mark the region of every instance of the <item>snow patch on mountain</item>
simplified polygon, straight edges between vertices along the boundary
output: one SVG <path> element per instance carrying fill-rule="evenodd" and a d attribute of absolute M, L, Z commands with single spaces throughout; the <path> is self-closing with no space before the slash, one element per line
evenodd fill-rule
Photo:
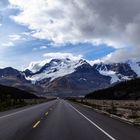
<path fill-rule="evenodd" d="M 60 77 L 62 77 L 69 74 L 73 73 L 78 66 L 82 65 L 81 61 L 79 60 L 80 61 L 76 61 L 68 59 L 53 59 L 55 60 L 51 60 L 50 63 L 46 64 L 46 66 L 43 71 L 43 72 L 33 75 L 29 77 L 25 77 L 29 80 L 34 81 L 40 81 L 47 78 L 51 80 L 49 81 L 52 81 L 57 78 Z"/>
<path fill-rule="evenodd" d="M 43 61 L 37 61 L 31 62 L 27 68 L 25 70 L 27 69 L 34 73 L 40 70 L 42 67 L 43 66 L 51 60 L 45 60 Z"/>
<path fill-rule="evenodd" d="M 137 74 L 138 77 L 140 77 L 140 63 L 139 62 L 135 62 L 129 61 L 128 63 L 133 71 Z"/>
<path fill-rule="evenodd" d="M 106 76 L 110 76 L 111 78 L 110 84 L 111 83 L 112 84 L 116 82 L 120 81 L 120 80 L 114 71 L 111 71 L 99 70 L 99 73 Z"/>
<path fill-rule="evenodd" d="M 97 65 L 96 69 L 100 72 L 99 73 L 105 76 L 110 76 L 111 78 L 110 84 L 111 83 L 112 84 L 116 82 L 120 81 L 120 80 L 117 75 L 115 71 L 108 70 L 106 66 L 105 65 L 101 63 L 102 64 Z"/>
<path fill-rule="evenodd" d="M 109 70 L 106 65 L 107 64 L 100 63 L 99 64 L 95 64 L 97 65 L 96 68 L 99 72 L 101 74 L 106 76 L 110 76 L 111 78 L 110 84 L 111 84 L 122 81 L 128 80 L 132 79 L 128 76 L 126 76 L 122 74 L 117 72 L 118 71 Z M 116 64 L 115 64 L 116 66 L 118 65 Z M 109 64 L 112 65 L 114 64 Z"/>

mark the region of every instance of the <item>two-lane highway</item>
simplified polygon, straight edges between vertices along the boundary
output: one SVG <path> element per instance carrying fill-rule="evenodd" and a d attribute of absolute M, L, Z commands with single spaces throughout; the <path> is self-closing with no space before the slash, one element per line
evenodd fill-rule
<path fill-rule="evenodd" d="M 132 140 L 140 140 L 140 129 L 111 118 L 107 116 L 94 112 L 93 110 L 81 105 L 72 103 L 64 100 L 59 99 L 38 105 L 16 111 L 0 115 L 0 140 L 125 140 L 123 139 Z"/>
<path fill-rule="evenodd" d="M 2 113 L 2 115 L 0 117 L 0 140 L 19 140 L 31 130 L 33 125 L 40 117 L 44 115 L 44 113 L 52 107 L 57 103 L 56 99 L 55 101 L 52 101 L 45 103 L 33 106 L 28 108 L 18 109 L 15 111 L 8 111 L 11 113 L 5 112 L 7 113 Z"/>

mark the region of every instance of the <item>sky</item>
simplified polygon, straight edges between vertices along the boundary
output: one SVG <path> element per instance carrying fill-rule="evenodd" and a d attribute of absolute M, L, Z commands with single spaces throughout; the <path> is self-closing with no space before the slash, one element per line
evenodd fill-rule
<path fill-rule="evenodd" d="M 123 62 L 129 60 L 139 61 L 140 59 L 140 0 L 116 0 L 118 1 L 110 0 L 0 0 L 0 68 L 6 67 L 10 66 L 21 70 L 25 69 L 29 64 L 39 62 L 44 62 L 44 60 L 63 57 L 80 58 L 87 60 L 91 62 L 102 62 L 106 63 L 117 62 Z"/>

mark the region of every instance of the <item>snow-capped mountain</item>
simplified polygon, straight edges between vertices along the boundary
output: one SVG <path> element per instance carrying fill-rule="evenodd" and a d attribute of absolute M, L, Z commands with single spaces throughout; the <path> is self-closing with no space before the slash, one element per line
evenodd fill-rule
<path fill-rule="evenodd" d="M 48 63 L 47 63 L 43 66 L 36 72 L 34 73 L 30 70 L 27 69 L 25 72 L 26 78 L 28 80 L 30 80 L 35 83 L 36 82 L 37 82 L 41 81 L 45 79 L 49 79 L 49 81 L 52 81 L 57 78 L 62 77 L 69 74 L 73 73 L 76 69 L 78 67 L 85 63 L 87 63 L 86 61 L 82 60 L 77 60 L 79 61 L 68 59 L 70 58 L 65 58 L 67 59 L 54 59 L 52 60 Z M 31 69 L 33 69 L 32 67 Z"/>
<path fill-rule="evenodd" d="M 129 80 L 138 77 L 140 77 L 140 62 L 136 62 L 128 61 L 125 63 L 112 63 L 106 64 L 102 63 L 91 65 L 87 62 L 84 60 L 72 60 L 68 58 L 64 59 L 54 59 L 47 63 L 34 73 L 30 70 L 26 70 L 25 72 L 26 76 L 27 79 L 32 81 L 33 83 L 41 81 L 45 81 L 44 82 L 48 81 L 50 82 L 60 77 L 61 77 L 74 73 L 77 69 L 79 67 L 83 65 L 83 64 L 87 64 L 91 66 L 98 71 L 101 75 L 108 76 L 111 78 L 110 83 L 111 84 L 125 80 Z M 33 69 L 32 67 L 31 69 Z"/>
<path fill-rule="evenodd" d="M 127 62 L 131 68 L 137 75 L 137 77 L 140 77 L 140 62 L 135 62 L 129 61 Z"/>
<path fill-rule="evenodd" d="M 99 64 L 95 64 L 92 66 L 100 72 L 100 74 L 110 76 L 111 78 L 111 84 L 122 81 L 127 80 L 129 80 L 135 78 L 139 76 L 138 72 L 140 72 L 140 67 L 136 65 L 138 64 L 134 62 L 129 63 L 131 62 L 127 63 L 119 63 L 105 64 L 101 63 Z"/>
<path fill-rule="evenodd" d="M 40 85 L 44 87 L 44 92 L 48 94 L 60 94 L 64 96 L 64 94 L 68 95 L 72 95 L 74 96 L 79 95 L 83 95 L 94 90 L 105 87 L 110 85 L 110 77 L 108 76 L 101 75 L 96 69 L 84 60 L 80 59 L 81 60 L 74 60 L 67 58 L 65 59 L 53 59 L 48 63 L 47 63 L 34 73 L 30 70 L 27 70 L 24 72 L 27 80 L 31 80 L 34 84 Z"/>
<path fill-rule="evenodd" d="M 44 85 L 45 89 L 45 93 L 54 94 L 58 96 L 79 96 L 84 95 L 92 91 L 100 89 L 104 87 L 108 87 L 110 84 L 110 77 L 108 76 L 101 75 L 100 73 L 89 64 L 85 62 L 82 62 L 76 69 L 75 67 L 75 71 L 69 74 L 62 77 L 57 78 L 54 80 L 48 83 L 47 82 L 41 83 Z"/>
<path fill-rule="evenodd" d="M 110 86 L 113 84 L 126 80 L 129 80 L 135 78 L 140 77 L 140 62 L 136 62 L 128 61 L 125 63 L 108 63 L 110 64 L 100 63 L 92 65 L 90 64 L 86 61 L 81 59 L 77 60 L 73 60 L 68 58 L 65 59 L 53 59 L 46 63 L 42 62 L 37 64 L 30 65 L 29 69 L 24 70 L 26 71 L 21 72 L 12 68 L 10 68 L 0 69 L 0 84 L 17 87 L 23 88 L 28 90 L 28 89 L 37 91 L 41 91 L 42 94 L 50 95 L 65 96 L 80 96 L 90 92 L 96 90 Z"/>

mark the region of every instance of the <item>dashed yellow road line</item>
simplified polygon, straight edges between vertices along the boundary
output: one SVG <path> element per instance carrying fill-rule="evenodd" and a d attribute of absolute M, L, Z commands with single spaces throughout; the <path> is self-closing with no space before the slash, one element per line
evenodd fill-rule
<path fill-rule="evenodd" d="M 38 121 L 38 123 L 37 121 L 33 127 L 34 128 L 35 128 L 39 125 L 40 121 Z"/>
<path fill-rule="evenodd" d="M 48 112 L 46 112 L 45 114 L 47 117 L 48 113 Z"/>

